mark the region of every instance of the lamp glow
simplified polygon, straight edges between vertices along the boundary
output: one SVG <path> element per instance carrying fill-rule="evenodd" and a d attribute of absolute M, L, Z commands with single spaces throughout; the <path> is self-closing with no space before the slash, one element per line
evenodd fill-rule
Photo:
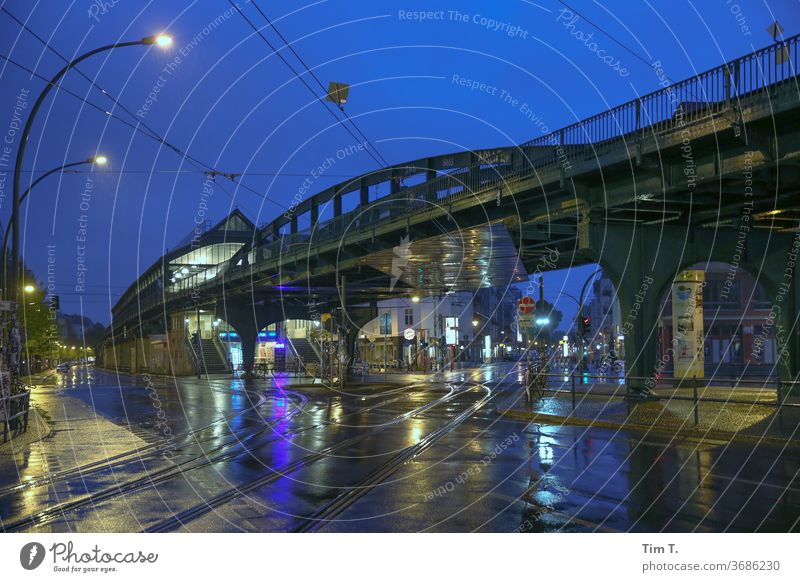
<path fill-rule="evenodd" d="M 166 34 L 160 34 L 155 37 L 155 44 L 163 48 L 170 47 L 173 43 L 173 39 L 170 35 Z"/>
<path fill-rule="evenodd" d="M 108 162 L 108 158 L 105 156 L 101 155 L 94 157 L 94 162 L 96 165 L 105 166 Z"/>
<path fill-rule="evenodd" d="M 31 293 L 35 291 L 35 287 L 32 285 L 27 285 L 24 287 L 24 291 L 27 293 Z"/>

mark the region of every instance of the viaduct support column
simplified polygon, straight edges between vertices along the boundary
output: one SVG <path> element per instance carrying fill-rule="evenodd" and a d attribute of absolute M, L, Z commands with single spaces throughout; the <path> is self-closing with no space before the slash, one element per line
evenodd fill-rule
<path fill-rule="evenodd" d="M 590 249 L 596 260 L 615 284 L 620 306 L 620 331 L 624 337 L 625 353 L 626 381 L 629 388 L 634 391 L 646 392 L 653 389 L 665 365 L 671 365 L 671 359 L 658 362 L 659 322 L 659 306 L 664 293 L 684 266 L 696 261 L 693 255 L 694 243 L 685 240 L 689 234 L 685 227 L 644 226 L 640 224 L 623 224 L 607 223 L 600 219 L 590 221 Z"/>
<path fill-rule="evenodd" d="M 251 323 L 234 325 L 242 344 L 242 359 L 243 377 L 246 379 L 252 377 L 254 365 L 256 348 L 258 337 L 258 330 L 255 324 Z"/>
<path fill-rule="evenodd" d="M 252 378 L 259 330 L 265 326 L 269 319 L 266 308 L 262 306 L 255 306 L 244 298 L 240 297 L 229 296 L 216 307 L 216 316 L 221 318 L 234 328 L 240 339 L 242 348 L 242 366 L 244 379 Z"/>
<path fill-rule="evenodd" d="M 621 308 L 620 327 L 624 335 L 626 372 L 629 386 L 637 391 L 653 387 L 657 378 L 673 361 L 671 344 L 662 345 L 663 358 L 658 359 L 660 303 L 680 272 L 696 264 L 702 270 L 707 262 L 721 262 L 730 265 L 731 284 L 735 281 L 737 272 L 746 271 L 763 287 L 771 306 L 760 325 L 762 332 L 761 339 L 756 336 L 754 349 L 743 356 L 747 360 L 756 359 L 758 349 L 766 349 L 766 344 L 774 334 L 778 359 L 772 372 L 796 394 L 800 394 L 800 387 L 797 383 L 800 372 L 800 272 L 800 234 L 776 232 L 749 227 L 749 221 L 742 220 L 737 228 L 706 228 L 676 224 L 657 224 L 649 225 L 606 222 L 600 217 L 590 219 L 590 253 L 615 283 Z"/>

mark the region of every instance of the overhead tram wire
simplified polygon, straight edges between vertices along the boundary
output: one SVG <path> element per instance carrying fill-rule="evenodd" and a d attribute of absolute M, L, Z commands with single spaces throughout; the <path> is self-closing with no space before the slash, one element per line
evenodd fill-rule
<path fill-rule="evenodd" d="M 374 154 L 373 151 L 374 147 L 365 136 L 359 138 L 327 105 L 323 98 L 320 98 L 299 72 L 288 61 L 264 35 L 261 31 L 247 16 L 243 11 L 239 10 L 238 13 L 248 24 L 254 31 L 281 60 L 292 72 L 299 81 L 311 92 L 315 99 L 322 103 L 324 108 L 357 142 L 366 141 L 371 147 L 366 149 L 367 153 L 372 157 L 375 162 L 384 167 L 389 165 L 376 149 Z M 232 0 L 227 0 L 232 7 L 237 8 L 236 3 Z"/>
<path fill-rule="evenodd" d="M 646 65 L 651 69 L 653 67 L 653 63 L 649 62 L 648 60 L 619 40 L 610 33 L 575 9 L 562 0 L 557 1 L 573 13 L 587 22 L 587 23 L 600 32 L 624 50 Z M 676 82 L 668 76 L 665 71 L 664 76 L 672 85 Z"/>
<path fill-rule="evenodd" d="M 260 7 L 255 0 L 251 0 L 251 3 L 254 7 L 261 15 L 277 34 L 287 47 L 316 82 L 325 94 L 327 94 L 327 89 L 318 77 L 297 52 L 289 41 L 285 37 Z M 385 167 L 389 165 L 378 149 L 369 139 L 356 123 L 349 115 L 341 105 L 339 109 L 362 137 L 366 143 L 368 143 L 381 159 Z"/>
<path fill-rule="evenodd" d="M 195 169 L 176 169 L 132 170 L 115 170 L 103 169 L 103 174 L 184 174 L 207 173 L 207 170 Z M 245 172 L 234 172 L 233 174 L 239 176 L 245 175 L 247 176 L 288 177 L 308 177 L 309 173 L 276 172 L 256 171 L 252 172 L 249 171 Z M 91 170 L 85 170 L 69 169 L 61 172 L 65 174 L 80 174 L 97 173 Z M 354 177 L 349 174 L 330 174 L 326 173 L 325 178 L 336 178 L 351 179 Z M 38 171 L 30 170 L 23 170 L 22 173 L 35 173 Z"/>
<path fill-rule="evenodd" d="M 171 150 L 192 165 L 208 174 L 221 175 L 232 181 L 236 185 L 285 210 L 289 207 L 267 197 L 262 193 L 243 183 L 235 181 L 229 174 L 218 170 L 189 154 L 168 141 L 132 112 L 107 91 L 75 66 L 73 70 L 77 72 L 123 111 L 135 119 L 136 123 L 134 124 L 95 104 L 75 93 L 66 89 L 61 84 L 56 89 L 63 91 L 100 111 L 105 115 L 123 123 L 134 130 L 154 140 Z M 69 62 L 67 58 L 18 18 L 4 7 L 0 5 L 0 10 L 9 16 L 24 30 L 33 36 L 49 50 L 65 62 Z M 0 54 L 1 58 L 49 84 L 49 80 L 33 70 L 19 63 L 7 56 Z M 142 130 L 143 126 L 147 131 Z M 226 194 L 230 195 L 226 190 Z"/>
<path fill-rule="evenodd" d="M 182 152 L 178 147 L 174 146 L 158 135 L 149 133 L 125 119 L 120 117 L 76 93 L 60 85 L 56 89 L 60 92 L 62 91 L 111 118 L 127 126 L 133 130 L 171 149 L 180 156 L 188 160 L 189 165 L 194 166 L 195 170 L 173 170 L 168 173 L 196 173 L 222 175 L 230 179 L 229 175 L 215 170 L 198 159 L 195 163 L 192 157 Z M 37 78 L 49 83 L 48 79 L 30 68 L 1 53 L 0 58 L 6 61 Z M 284 210 L 289 209 L 285 205 L 269 198 L 245 184 L 231 180 L 238 186 L 253 193 Z M 104 170 L 103 173 L 114 173 L 118 174 L 131 173 L 147 174 L 152 173 L 159 173 L 159 171 L 152 172 L 147 170 L 131 171 L 118 171 Z M 63 173 L 74 174 L 93 173 L 89 171 L 75 171 L 71 170 Z M 227 196 L 232 197 L 227 190 L 223 189 Z M 27 173 L 31 173 L 31 170 L 22 170 Z M 261 175 L 257 172 L 252 175 Z M 263 175 L 273 175 L 267 173 Z"/>

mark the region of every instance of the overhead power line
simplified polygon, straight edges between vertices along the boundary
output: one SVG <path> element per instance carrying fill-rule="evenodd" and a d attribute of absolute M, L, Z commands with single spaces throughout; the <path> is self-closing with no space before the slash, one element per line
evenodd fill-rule
<path fill-rule="evenodd" d="M 77 67 L 72 68 L 123 111 L 129 115 L 135 120 L 135 124 L 118 116 L 102 107 L 73 92 L 66 89 L 61 84 L 55 88 L 68 94 L 108 116 L 126 125 L 135 131 L 152 139 L 171 150 L 196 168 L 222 175 L 238 186 L 285 210 L 289 208 L 279 202 L 268 198 L 262 193 L 243 183 L 230 178 L 224 173 L 184 151 L 183 149 L 168 141 L 145 122 L 122 104 L 115 97 Z M 70 60 L 6 8 L 0 5 L 0 10 L 8 16 L 24 30 L 33 36 L 49 50 L 67 64 Z M 49 84 L 49 80 L 38 73 L 5 55 L 0 54 L 0 57 Z"/>
<path fill-rule="evenodd" d="M 327 89 L 323 83 L 297 52 L 289 41 L 285 37 L 260 7 L 255 0 L 251 0 L 251 3 L 255 8 L 278 35 L 285 45 L 292 53 L 316 82 L 323 92 L 323 94 L 327 94 Z M 372 148 L 380 158 L 384 166 L 388 166 L 388 163 L 377 148 L 344 109 L 340 106 L 341 111 L 356 130 Z"/>
<path fill-rule="evenodd" d="M 319 96 L 303 77 L 269 40 L 264 35 L 261 31 L 243 11 L 239 10 L 238 13 L 254 31 L 281 60 L 292 72 L 299 81 L 311 92 L 315 99 L 321 103 L 325 109 L 337 122 L 342 127 L 358 142 L 364 141 L 372 147 L 366 148 L 367 153 L 372 157 L 375 162 L 384 167 L 389 165 L 366 137 L 366 136 L 359 137 L 330 109 L 324 99 Z M 227 0 L 232 7 L 237 8 L 236 3 L 232 0 Z"/>

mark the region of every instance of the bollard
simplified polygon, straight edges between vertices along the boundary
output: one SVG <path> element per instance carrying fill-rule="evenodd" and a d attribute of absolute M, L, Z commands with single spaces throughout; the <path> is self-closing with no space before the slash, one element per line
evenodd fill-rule
<path fill-rule="evenodd" d="M 29 417 L 30 407 L 30 392 L 28 392 L 25 398 L 25 412 L 24 417 L 23 432 L 27 432 L 28 428 Z"/>
<path fill-rule="evenodd" d="M 575 377 L 574 370 L 571 374 L 571 387 L 572 407 L 573 411 L 574 411 L 576 407 L 576 403 L 575 401 L 576 397 L 575 392 Z"/>
<path fill-rule="evenodd" d="M 697 390 L 697 381 L 696 376 L 693 376 L 693 389 L 694 411 L 694 420 L 695 428 L 699 423 L 699 406 Z"/>

